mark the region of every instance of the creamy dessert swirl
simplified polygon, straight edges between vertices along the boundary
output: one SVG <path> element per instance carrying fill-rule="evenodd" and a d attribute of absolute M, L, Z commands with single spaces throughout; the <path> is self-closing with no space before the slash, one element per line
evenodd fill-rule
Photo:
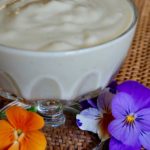
<path fill-rule="evenodd" d="M 5 6 L 1 4 L 0 15 L 0 44 L 11 47 L 25 50 L 38 51 L 61 51 L 72 50 L 90 47 L 102 44 L 115 38 L 120 35 L 128 29 L 132 22 L 134 14 L 133 9 L 131 5 L 128 0 L 42 0 L 18 0 Z"/>

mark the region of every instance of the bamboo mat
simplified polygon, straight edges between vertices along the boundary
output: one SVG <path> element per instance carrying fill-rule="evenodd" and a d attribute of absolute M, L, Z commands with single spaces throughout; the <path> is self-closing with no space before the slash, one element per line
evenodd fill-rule
<path fill-rule="evenodd" d="M 122 82 L 129 79 L 138 81 L 144 84 L 145 85 L 150 87 L 150 0 L 135 0 L 135 2 L 138 8 L 139 12 L 139 21 L 135 37 L 126 60 L 119 73 L 116 79 L 117 79 L 118 82 Z M 92 148 L 96 146 L 99 141 L 98 137 L 95 135 L 88 132 L 82 131 L 78 129 L 75 123 L 75 116 L 69 115 L 68 116 L 66 124 L 58 128 L 53 128 L 47 127 L 46 126 L 44 130 L 47 138 L 48 144 L 47 150 L 92 150 Z"/>
<path fill-rule="evenodd" d="M 117 79 L 120 83 L 121 82 L 125 80 L 135 80 L 140 82 L 149 87 L 150 87 L 150 0 L 135 0 L 136 3 L 139 11 L 139 20 L 137 30 L 135 35 L 134 40 L 131 47 L 128 55 L 126 60 L 117 77 Z"/>

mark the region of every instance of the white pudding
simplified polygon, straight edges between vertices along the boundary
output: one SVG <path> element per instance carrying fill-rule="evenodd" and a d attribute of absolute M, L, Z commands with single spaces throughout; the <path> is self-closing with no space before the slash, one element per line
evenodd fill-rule
<path fill-rule="evenodd" d="M 128 0 L 48 0 L 47 2 L 44 0 L 20 0 L 16 2 L 8 5 L 5 8 L 0 10 L 0 44 L 20 49 L 24 49 L 34 51 L 62 51 L 79 49 L 99 45 L 103 43 L 107 42 L 117 37 L 127 30 L 131 24 L 133 20 L 134 13 L 131 5 Z"/>

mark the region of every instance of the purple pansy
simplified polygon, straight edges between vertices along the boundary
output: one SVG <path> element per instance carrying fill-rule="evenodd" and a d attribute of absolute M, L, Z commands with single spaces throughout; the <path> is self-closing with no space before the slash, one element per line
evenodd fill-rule
<path fill-rule="evenodd" d="M 118 92 L 124 92 L 129 94 L 136 102 L 136 103 L 139 108 L 139 109 L 147 107 L 150 107 L 150 89 L 135 81 L 127 80 L 129 81 L 126 81 L 116 87 Z"/>
<path fill-rule="evenodd" d="M 93 132 L 93 133 L 97 133 L 98 131 L 98 127 L 97 129 L 98 123 L 98 119 L 99 113 L 98 109 L 93 108 L 89 108 L 87 109 L 86 109 L 82 111 L 81 112 L 81 113 L 76 116 L 77 124 L 80 129 Z"/>
<path fill-rule="evenodd" d="M 113 81 L 106 87 L 109 88 L 109 91 L 114 94 L 116 94 L 117 90 L 117 86 L 118 86 L 117 82 L 115 80 Z"/>
<path fill-rule="evenodd" d="M 143 147 L 146 148 L 148 150 L 150 150 L 150 132 L 146 132 L 142 131 L 139 137 L 139 139 L 141 143 L 141 145 L 145 146 Z"/>
<path fill-rule="evenodd" d="M 86 130 L 91 131 L 95 133 L 98 133 L 99 137 L 105 140 L 109 137 L 109 133 L 111 135 L 110 139 L 109 148 L 111 150 L 139 150 L 143 147 L 148 150 L 150 150 L 150 90 L 139 83 L 135 81 L 127 81 L 119 85 L 118 86 L 115 82 L 109 85 L 109 87 L 102 92 L 97 100 L 97 104 L 91 99 L 86 101 L 86 105 L 82 103 L 87 109 L 83 110 L 80 114 L 77 115 L 77 124 L 81 130 Z M 110 130 L 108 134 L 108 129 Z"/>
<path fill-rule="evenodd" d="M 124 145 L 134 147 L 135 150 L 140 148 L 142 146 L 147 149 L 150 149 L 150 121 L 150 89 L 149 89 L 138 83 L 134 81 L 127 81 L 117 87 L 118 91 L 112 102 L 112 113 L 115 119 L 110 123 L 109 127 L 109 131 L 114 138 Z M 110 146 L 113 150 L 113 146 L 110 141 Z"/>
<path fill-rule="evenodd" d="M 97 108 L 97 98 L 93 98 L 93 99 L 82 100 L 80 103 L 81 109 L 82 110 L 88 109 L 88 108 L 92 107 L 93 108 Z"/>
<path fill-rule="evenodd" d="M 76 116 L 77 122 L 77 124 L 80 129 L 90 131 L 94 133 L 98 133 L 99 137 L 103 140 L 108 139 L 109 137 L 108 129 L 108 125 L 113 119 L 111 112 L 111 101 L 114 94 L 110 93 L 109 89 L 105 89 L 104 92 L 103 90 L 97 100 L 97 102 L 96 104 L 94 99 L 94 101 L 90 100 L 86 101 L 86 105 L 87 107 L 87 102 L 90 107 L 82 111 Z M 83 103 L 82 104 L 83 106 Z"/>

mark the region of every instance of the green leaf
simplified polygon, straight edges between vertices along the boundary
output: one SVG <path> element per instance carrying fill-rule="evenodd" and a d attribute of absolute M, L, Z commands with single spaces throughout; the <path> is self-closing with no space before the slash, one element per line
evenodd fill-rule
<path fill-rule="evenodd" d="M 37 108 L 38 107 L 32 106 L 26 110 L 33 112 L 37 112 Z"/>
<path fill-rule="evenodd" d="M 5 112 L 1 111 L 3 112 L 0 112 L 0 119 L 5 119 L 6 117 L 6 116 Z"/>

